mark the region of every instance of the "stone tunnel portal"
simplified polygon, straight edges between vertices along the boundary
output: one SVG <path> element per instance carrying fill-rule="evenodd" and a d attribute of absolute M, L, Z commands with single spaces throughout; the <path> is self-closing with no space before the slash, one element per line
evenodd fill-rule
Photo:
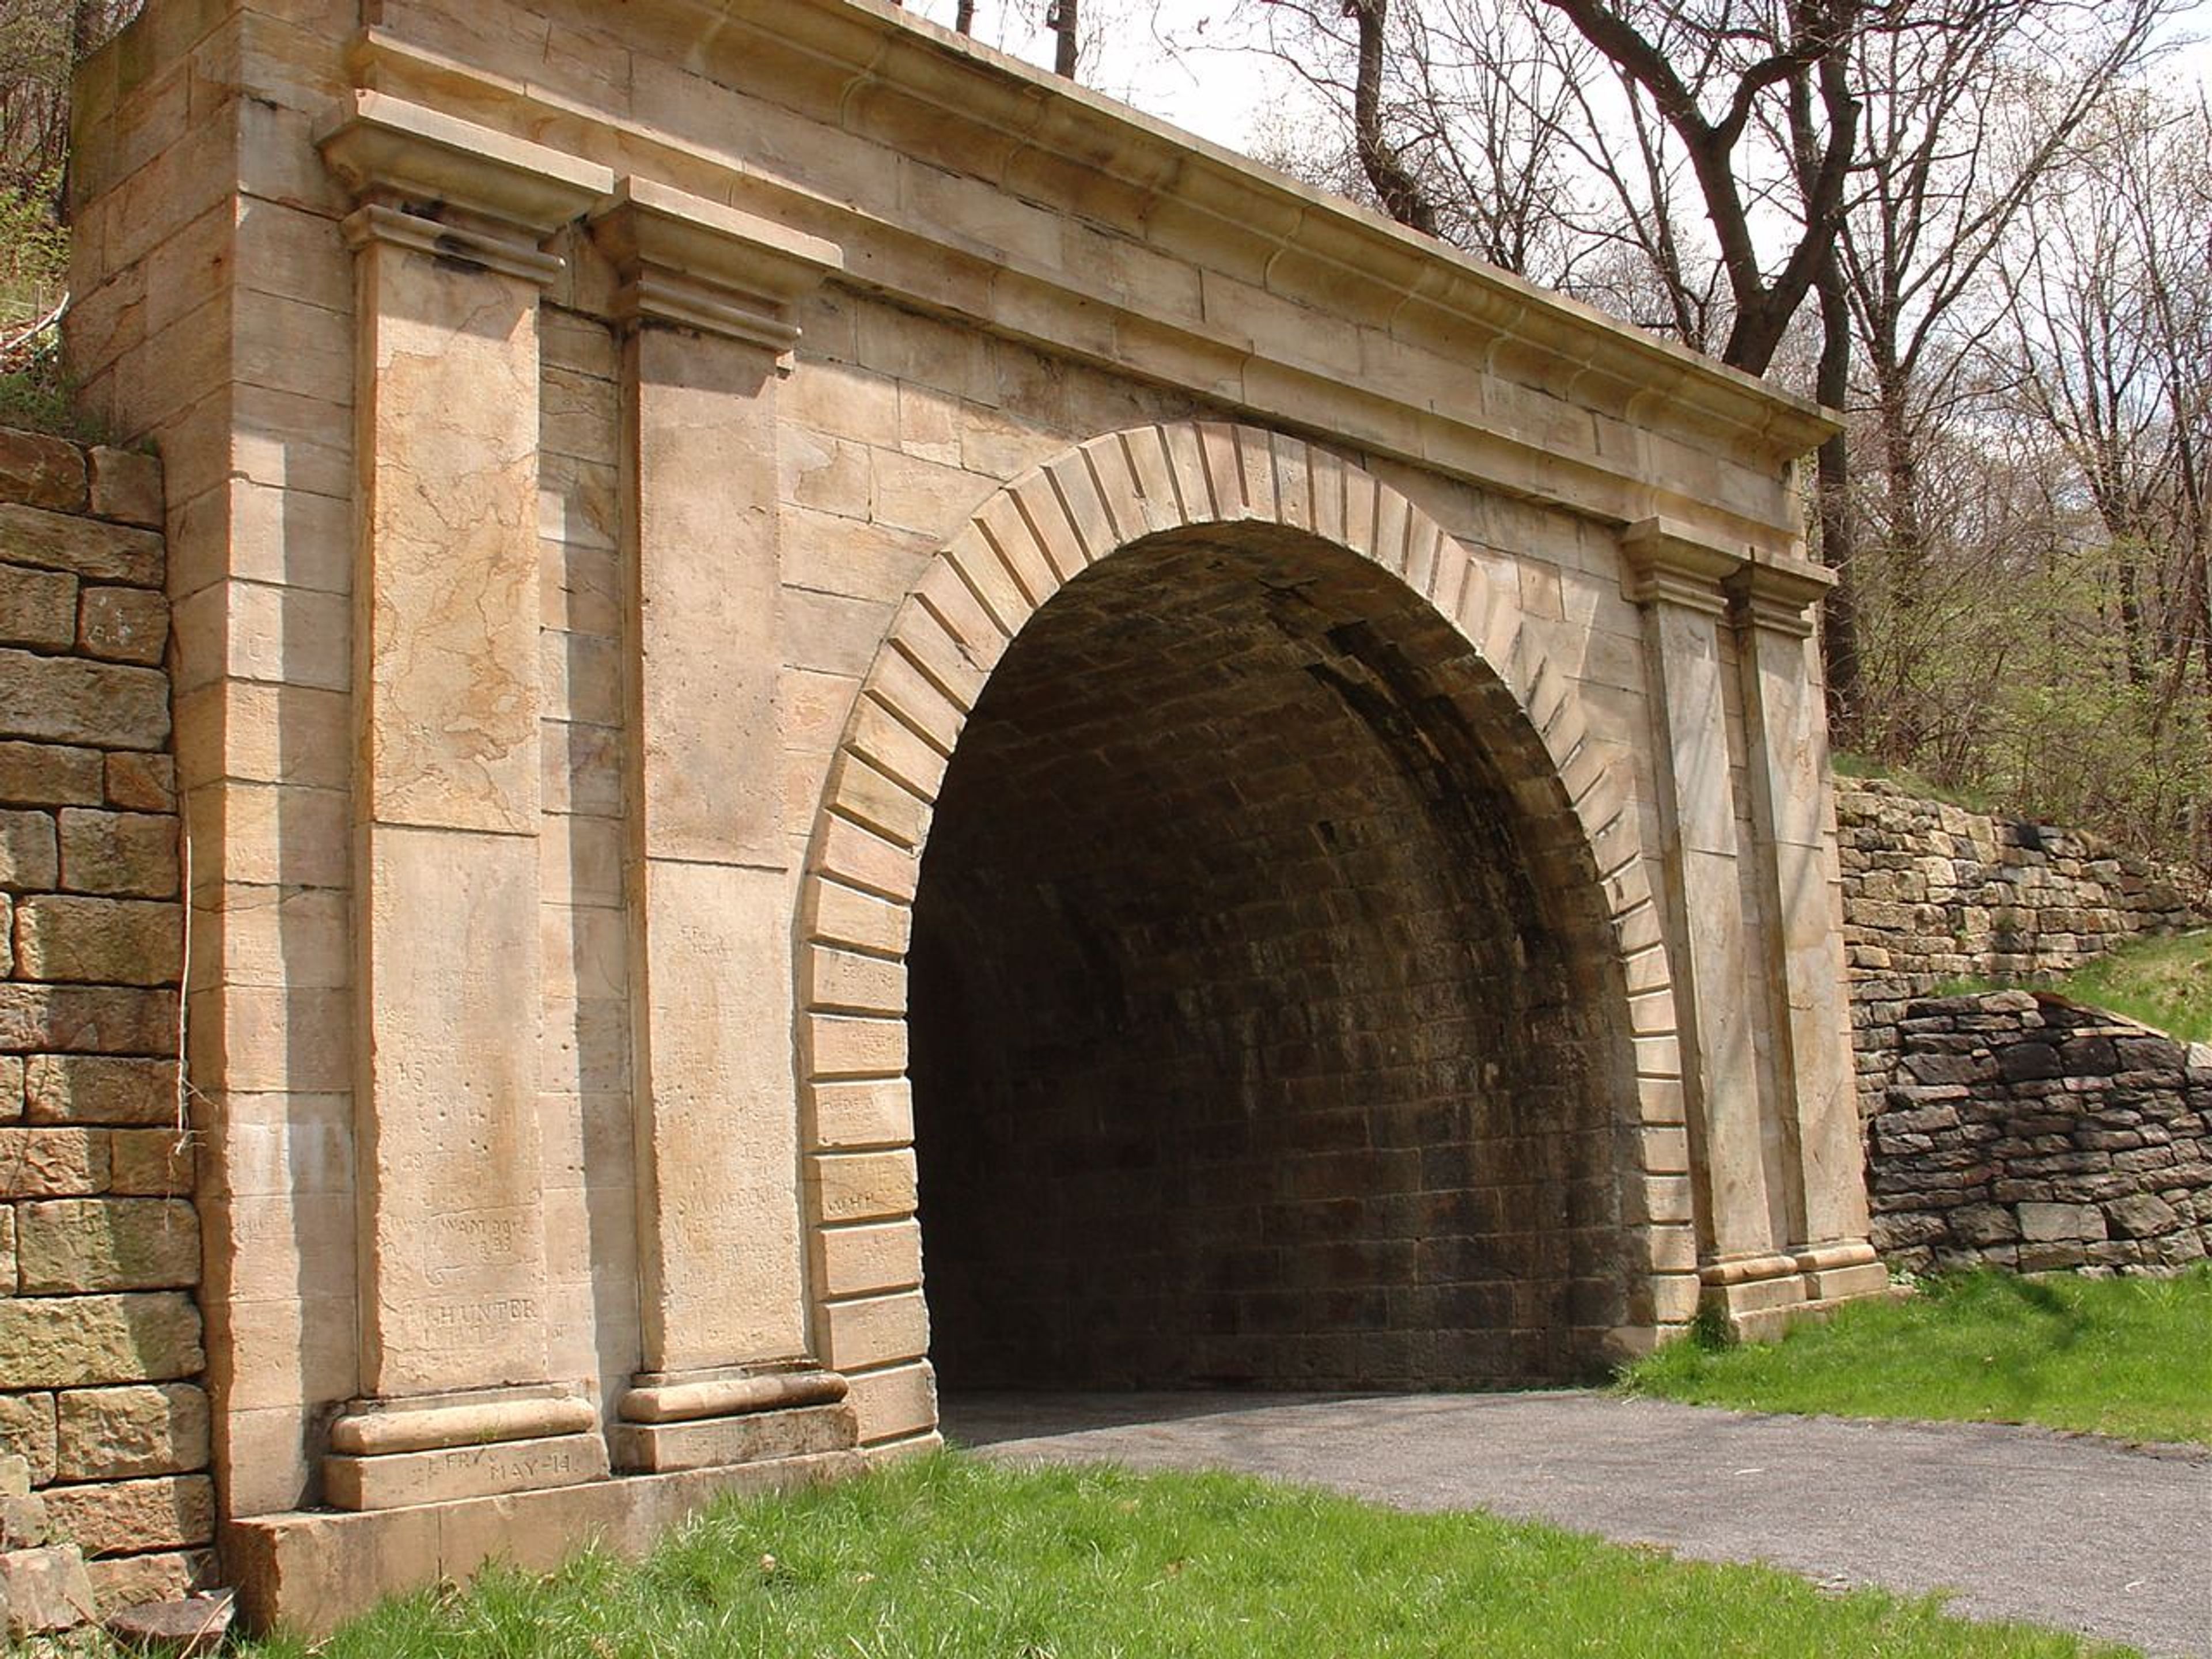
<path fill-rule="evenodd" d="M 938 802 L 914 911 L 909 1013 L 926 1284 L 938 1370 L 946 1388 L 1407 1388 L 1501 1385 L 1582 1375 L 1627 1305 L 1617 1173 L 1628 1065 L 1595 981 L 1613 962 L 1594 881 L 1575 881 L 1571 849 L 1529 845 L 1509 786 L 1546 762 L 1513 701 L 1430 604 L 1354 555 L 1279 526 L 1184 530 L 1137 544 L 1075 579 L 1032 619 L 994 673 L 961 738 Z"/>

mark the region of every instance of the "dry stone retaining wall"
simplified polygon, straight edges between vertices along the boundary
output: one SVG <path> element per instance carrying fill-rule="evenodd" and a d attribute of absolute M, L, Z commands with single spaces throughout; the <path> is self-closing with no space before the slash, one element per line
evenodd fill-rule
<path fill-rule="evenodd" d="M 1874 1238 L 1892 1267 L 1944 1270 L 1988 1262 L 2023 1270 L 2169 1271 L 2203 1259 L 2212 1247 L 2212 1045 L 2186 1045 L 2147 1028 L 2045 995 L 2008 991 L 1912 1001 L 1896 1029 L 1901 1042 L 1898 1079 L 1869 1125 Z"/>
<path fill-rule="evenodd" d="M 1881 1111 L 1895 1072 L 1910 1001 L 1960 979 L 2014 981 L 2071 969 L 2139 934 L 2168 932 L 2206 921 L 2205 896 L 2136 856 L 2117 853 L 2090 836 L 2028 822 L 1994 817 L 1913 795 L 1887 781 L 1838 778 L 1837 799 L 1844 925 L 1861 1110 L 1865 1118 Z"/>
<path fill-rule="evenodd" d="M 162 666 L 169 635 L 160 467 L 150 458 L 28 434 L 0 430 L 0 1457 L 20 1456 L 54 1537 L 81 1547 L 104 1605 L 151 1599 L 210 1573 L 213 1514 L 201 1320 L 193 1296 L 201 1263 L 191 1152 L 178 1133 L 176 1049 L 181 910 L 168 677 Z"/>

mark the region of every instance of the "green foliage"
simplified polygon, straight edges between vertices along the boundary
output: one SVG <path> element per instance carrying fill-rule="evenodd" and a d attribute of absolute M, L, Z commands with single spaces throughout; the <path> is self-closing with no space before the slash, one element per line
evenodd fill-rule
<path fill-rule="evenodd" d="M 2197 929 L 2177 936 L 2136 941 L 2058 979 L 2053 988 L 2073 1000 L 2115 1012 L 2155 1027 L 2185 1041 L 2212 1042 L 2212 929 Z"/>
<path fill-rule="evenodd" d="M 2021 1277 L 1993 1270 L 1928 1280 L 1910 1298 L 1848 1304 L 1826 1324 L 1799 1326 L 1778 1343 L 1722 1348 L 1678 1341 L 1625 1370 L 1618 1385 L 1626 1391 L 1704 1405 L 1784 1413 L 2030 1423 L 2138 1440 L 2212 1443 L 2212 1269 L 2200 1267 L 2174 1279 Z"/>
<path fill-rule="evenodd" d="M 1837 1597 L 1769 1569 L 1695 1564 L 1476 1513 L 1403 1515 L 1322 1493 L 1222 1474 L 1140 1475 L 1112 1468 L 1019 1471 L 943 1453 L 825 1487 L 717 1507 L 635 1566 L 590 1553 L 545 1578 L 494 1571 L 465 1593 L 422 1594 L 387 1606 L 312 1650 L 331 1659 L 491 1659 L 519 1655 L 716 1659 L 762 1654 L 784 1658 L 1170 1659 L 1352 1659 L 1352 1656 L 1708 1656 L 1715 1653 L 2057 1656 L 2115 1652 L 2059 1634 L 1948 1618 L 1935 1598 L 1901 1600 L 1863 1589 Z M 303 1659 L 310 1649 L 279 1640 L 246 1650 L 265 1659 Z"/>

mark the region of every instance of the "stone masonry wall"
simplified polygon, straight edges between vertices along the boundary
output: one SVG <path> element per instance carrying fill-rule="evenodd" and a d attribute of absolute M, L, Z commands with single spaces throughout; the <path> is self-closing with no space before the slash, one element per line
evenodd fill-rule
<path fill-rule="evenodd" d="M 2173 931 L 2208 921 L 2205 896 L 2135 856 L 2116 853 L 2090 836 L 2027 822 L 1996 818 L 1915 796 L 1887 781 L 1838 778 L 1837 799 L 1846 947 L 1862 1116 L 1880 1112 L 1894 1077 L 1909 1002 L 1949 981 L 1968 979 L 2014 981 L 2073 969 L 2137 934 Z"/>
<path fill-rule="evenodd" d="M 1958 1269 L 1985 1262 L 2021 1269 L 2171 1270 L 2203 1259 L 2212 1249 L 2212 1044 L 2185 1045 L 2147 1028 L 2048 996 L 2011 991 L 1911 1001 L 1896 1029 L 1901 1042 L 1898 1077 L 1869 1126 L 1874 1242 L 1893 1268 Z"/>
<path fill-rule="evenodd" d="M 182 926 L 168 676 L 162 666 L 169 635 L 160 467 L 150 458 L 0 429 L 0 1456 L 20 1455 L 57 1539 L 81 1546 L 104 1606 L 153 1599 L 211 1573 L 212 1502 L 201 1319 L 193 1295 L 201 1265 L 191 1154 L 178 1131 L 177 995 Z"/>

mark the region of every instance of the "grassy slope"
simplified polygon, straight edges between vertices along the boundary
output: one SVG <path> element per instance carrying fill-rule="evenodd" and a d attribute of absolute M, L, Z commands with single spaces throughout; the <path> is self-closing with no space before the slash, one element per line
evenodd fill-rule
<path fill-rule="evenodd" d="M 1636 1364 L 1622 1378 L 1627 1389 L 1696 1403 L 1773 1412 L 2024 1422 L 2135 1439 L 2212 1443 L 2212 1271 L 2201 1267 L 2178 1279 L 2094 1280 L 2061 1276 L 2024 1279 L 1991 1270 L 1931 1284 L 1911 1300 L 1848 1306 L 1826 1325 L 1800 1328 L 1778 1344 L 1729 1348 L 1680 1342 Z"/>
<path fill-rule="evenodd" d="M 2125 1015 L 2191 1042 L 2212 1042 L 2212 928 L 2198 928 L 2179 935 L 2136 941 L 2061 978 L 2053 988 L 2074 1000 Z"/>
<path fill-rule="evenodd" d="M 1476 1514 L 1405 1516 L 1316 1493 L 1223 1475 L 1139 1476 L 1106 1468 L 1019 1473 L 946 1453 L 823 1490 L 722 1508 L 665 1545 L 642 1569 L 589 1556 L 548 1579 L 495 1573 L 466 1594 L 392 1603 L 319 1649 L 329 1659 L 543 1655 L 587 1659 L 973 1656 L 992 1659 L 1351 1659 L 1351 1656 L 1598 1656 L 2070 1655 L 2116 1652 L 2062 1635 L 1952 1620 L 1931 1601 L 1904 1601 L 1869 1591 L 1837 1598 L 1771 1570 L 1690 1564 Z M 306 1650 L 271 1644 L 250 1650 L 270 1659 Z"/>

